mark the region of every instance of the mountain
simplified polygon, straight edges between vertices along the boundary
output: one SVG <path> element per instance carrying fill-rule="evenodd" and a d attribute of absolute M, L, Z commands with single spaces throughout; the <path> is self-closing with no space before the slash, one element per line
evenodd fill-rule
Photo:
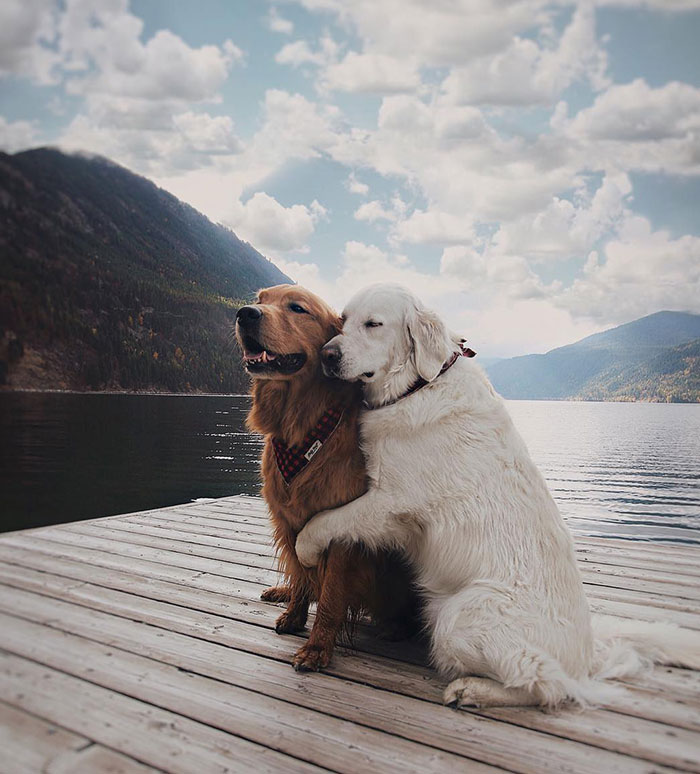
<path fill-rule="evenodd" d="M 53 149 L 42 148 L 11 155 L 0 153 L 0 380 L 7 388 L 148 390 L 224 392 L 247 391 L 248 383 L 230 338 L 236 307 L 260 287 L 291 281 L 250 245 L 147 180 L 101 157 L 65 154 Z"/>
<path fill-rule="evenodd" d="M 487 366 L 487 371 L 495 388 L 506 398 L 528 399 L 635 400 L 663 402 L 700 402 L 700 315 L 678 312 L 662 311 L 585 338 L 573 344 L 555 349 L 540 355 L 530 355 L 502 360 Z"/>

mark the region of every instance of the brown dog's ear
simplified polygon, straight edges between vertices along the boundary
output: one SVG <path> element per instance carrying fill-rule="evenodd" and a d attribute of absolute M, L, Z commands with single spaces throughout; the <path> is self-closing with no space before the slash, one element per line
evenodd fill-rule
<path fill-rule="evenodd" d="M 335 315 L 330 322 L 328 329 L 329 334 L 327 340 L 329 340 L 342 332 L 343 324 L 342 320 L 340 316 Z"/>
<path fill-rule="evenodd" d="M 416 368 L 420 377 L 429 382 L 436 378 L 445 362 L 453 350 L 448 330 L 436 313 L 424 308 L 414 308 L 408 317 L 408 332 L 414 346 Z"/>

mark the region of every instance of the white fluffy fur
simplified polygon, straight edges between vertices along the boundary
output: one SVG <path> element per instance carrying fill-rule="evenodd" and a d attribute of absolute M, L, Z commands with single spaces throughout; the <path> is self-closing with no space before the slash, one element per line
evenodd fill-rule
<path fill-rule="evenodd" d="M 372 549 L 388 546 L 401 547 L 414 564 L 424 595 L 434 663 L 441 674 L 452 680 L 445 692 L 445 702 L 486 706 L 538 704 L 552 706 L 569 699 L 583 705 L 605 701 L 611 690 L 600 678 L 629 675 L 656 661 L 700 668 L 700 636 L 674 626 L 598 617 L 592 622 L 569 533 L 541 475 L 502 402 L 475 361 L 463 358 L 437 379 L 440 366 L 456 348 L 456 341 L 434 313 L 425 310 L 409 292 L 396 286 L 373 286 L 358 294 L 346 307 L 344 332 L 334 340 L 342 352 L 340 377 L 365 381 L 365 398 L 376 409 L 365 412 L 361 422 L 362 445 L 367 458 L 370 485 L 368 493 L 340 508 L 317 515 L 300 534 L 295 548 L 302 563 L 311 567 L 332 540 L 359 541 Z M 405 392 L 419 374 L 434 382 L 394 404 L 382 406 Z M 382 326 L 366 327 L 368 320 Z"/>

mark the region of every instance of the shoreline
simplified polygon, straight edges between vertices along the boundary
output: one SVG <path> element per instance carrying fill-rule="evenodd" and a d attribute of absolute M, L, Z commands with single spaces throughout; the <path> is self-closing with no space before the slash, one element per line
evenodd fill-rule
<path fill-rule="evenodd" d="M 173 392 L 150 390 L 72 390 L 33 388 L 9 388 L 2 387 L 0 391 L 0 395 L 7 394 L 29 393 L 34 394 L 108 395 L 156 396 L 171 397 L 250 397 L 250 393 L 217 393 L 195 392 Z M 591 404 L 632 404 L 655 405 L 691 405 L 700 406 L 700 401 L 653 401 L 631 400 L 592 400 L 561 398 L 503 398 L 507 401 L 572 403 Z"/>
<path fill-rule="evenodd" d="M 217 393 L 195 392 L 174 392 L 147 390 L 74 390 L 27 388 L 17 388 L 15 389 L 0 389 L 0 395 L 7 394 L 29 393 L 32 394 L 61 394 L 84 395 L 122 395 L 145 396 L 180 397 L 250 397 L 249 393 Z"/>

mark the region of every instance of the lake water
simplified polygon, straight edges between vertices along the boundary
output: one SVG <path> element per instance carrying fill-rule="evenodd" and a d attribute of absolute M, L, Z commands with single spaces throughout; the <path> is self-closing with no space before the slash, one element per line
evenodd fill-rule
<path fill-rule="evenodd" d="M 243 396 L 188 396 L 33 393 L 0 394 L 0 527 L 7 531 L 178 504 L 198 498 L 257 492 L 260 439 L 246 432 L 244 422 L 249 400 Z M 577 531 L 643 540 L 661 540 L 700 543 L 700 405 L 508 401 L 509 409 L 571 527 Z"/>

